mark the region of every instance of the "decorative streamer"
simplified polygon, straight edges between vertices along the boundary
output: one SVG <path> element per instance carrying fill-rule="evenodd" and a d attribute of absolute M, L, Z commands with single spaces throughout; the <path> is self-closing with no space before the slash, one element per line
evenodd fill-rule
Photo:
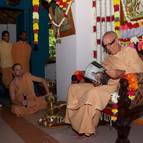
<path fill-rule="evenodd" d="M 98 41 L 99 39 L 98 46 L 100 54 L 99 60 L 101 61 L 102 59 L 102 52 L 101 48 L 102 48 L 101 44 L 102 34 L 102 0 L 99 0 L 99 13 L 100 11 L 99 16 L 101 17 L 99 23 L 99 37 Z"/>
<path fill-rule="evenodd" d="M 105 32 L 110 30 L 114 30 L 114 13 L 112 0 L 96 0 L 96 5 L 95 9 L 96 13 L 95 17 L 92 18 L 95 19 L 96 19 L 96 25 L 94 25 L 93 29 L 95 30 L 96 28 L 96 42 L 95 40 L 96 52 L 97 60 L 98 62 L 102 62 L 104 58 L 107 55 L 104 52 L 104 50 L 102 46 L 102 37 Z M 95 54 L 95 51 L 94 52 Z"/>
<path fill-rule="evenodd" d="M 120 37 L 120 1 L 118 0 L 113 0 L 114 12 L 114 17 L 115 21 L 114 19 L 115 32 L 117 33 L 118 37 Z"/>
<path fill-rule="evenodd" d="M 32 13 L 33 17 L 33 33 L 34 43 L 34 47 L 37 51 L 38 47 L 38 41 L 39 37 L 38 39 L 39 27 L 39 0 L 32 0 L 33 10 L 33 15 Z"/>
<path fill-rule="evenodd" d="M 93 57 L 92 55 L 93 59 L 96 59 L 97 57 L 97 50 L 96 52 L 97 48 L 96 41 L 95 42 L 96 36 L 96 0 L 92 0 L 91 3 L 92 1 L 92 10 L 91 8 L 92 12 L 93 19 L 92 22 L 92 38 L 91 36 L 92 40 L 92 48 L 93 54 L 92 52 Z"/>

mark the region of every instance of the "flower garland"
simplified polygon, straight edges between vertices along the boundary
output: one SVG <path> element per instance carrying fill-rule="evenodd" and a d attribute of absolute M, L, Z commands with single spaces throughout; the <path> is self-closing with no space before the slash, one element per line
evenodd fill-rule
<path fill-rule="evenodd" d="M 120 36 L 120 1 L 118 0 L 113 0 L 114 10 L 114 20 L 115 18 L 114 23 L 115 31 L 117 34 L 119 38 Z"/>
<path fill-rule="evenodd" d="M 113 104 L 112 103 L 112 108 L 111 112 L 112 112 L 111 118 L 112 119 L 110 120 L 115 122 L 117 120 L 118 108 L 118 100 L 119 96 L 117 92 L 114 92 L 111 96 L 111 100 Z"/>
<path fill-rule="evenodd" d="M 49 12 L 49 18 L 52 24 L 58 28 L 58 37 L 59 35 L 59 29 L 67 17 L 68 15 L 68 13 L 71 7 L 73 0 L 56 0 L 56 4 L 64 11 L 64 16 L 59 23 L 56 23 L 53 19 L 53 18 Z"/>
<path fill-rule="evenodd" d="M 91 47 L 93 52 L 92 55 L 93 60 L 95 60 L 97 57 L 97 43 L 95 42 L 96 36 L 96 0 L 92 0 L 91 7 L 92 5 L 92 10 L 91 8 L 92 12 L 92 18 L 93 16 L 91 23 L 92 21 L 92 35 L 91 40 L 92 38 L 92 44 L 91 42 L 92 46 Z"/>
<path fill-rule="evenodd" d="M 130 74 L 126 74 L 123 78 L 127 79 L 128 81 L 128 85 L 129 83 L 128 88 L 128 97 L 131 99 L 129 100 L 134 100 L 135 96 L 135 93 L 139 86 L 138 85 L 138 81 L 136 75 L 132 73 L 128 73 Z"/>
<path fill-rule="evenodd" d="M 128 80 L 128 85 L 129 83 L 128 88 L 128 97 L 130 100 L 134 100 L 135 96 L 135 94 L 136 90 L 140 87 L 138 85 L 138 81 L 136 75 L 132 73 L 127 73 L 129 74 L 125 74 L 123 77 L 123 78 Z M 111 96 L 111 101 L 113 102 L 112 107 L 112 113 L 111 120 L 115 122 L 117 120 L 118 110 L 118 100 L 119 96 L 117 92 L 114 92 Z"/>
<path fill-rule="evenodd" d="M 37 49 L 38 45 L 38 40 L 39 26 L 39 12 L 38 14 L 39 8 L 39 0 L 32 0 L 33 10 L 33 28 L 34 42 L 34 47 L 36 47 Z"/>
<path fill-rule="evenodd" d="M 62 11 L 66 11 L 66 9 L 71 2 L 73 0 L 55 0 L 57 5 L 62 9 L 64 10 Z"/>
<path fill-rule="evenodd" d="M 106 54 L 104 51 L 103 47 L 102 46 L 102 37 L 105 32 L 110 30 L 114 30 L 114 13 L 113 4 L 112 0 L 93 0 L 92 6 L 94 11 L 93 12 L 93 17 L 94 15 L 93 20 L 94 20 L 93 27 L 93 32 L 95 32 L 94 37 L 92 38 L 96 39 L 95 44 L 94 46 L 95 50 L 93 49 L 94 55 L 94 57 L 96 57 L 98 62 L 102 62 Z"/>

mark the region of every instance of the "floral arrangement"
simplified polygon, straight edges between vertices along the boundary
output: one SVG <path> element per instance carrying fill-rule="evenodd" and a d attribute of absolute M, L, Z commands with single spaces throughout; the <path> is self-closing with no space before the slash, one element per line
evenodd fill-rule
<path fill-rule="evenodd" d="M 39 0 L 32 0 L 33 10 L 33 29 L 34 41 L 34 45 L 37 49 L 38 45 L 38 40 L 39 26 Z"/>
<path fill-rule="evenodd" d="M 128 80 L 128 85 L 129 83 L 128 88 L 128 97 L 130 100 L 134 100 L 135 96 L 135 93 L 138 88 L 138 81 L 136 75 L 132 73 L 127 73 L 129 74 L 125 74 L 123 77 L 123 78 Z M 112 121 L 116 121 L 117 120 L 118 110 L 118 100 L 119 96 L 117 92 L 114 92 L 111 96 L 111 101 L 113 102 L 112 107 L 112 114 L 111 119 Z"/>

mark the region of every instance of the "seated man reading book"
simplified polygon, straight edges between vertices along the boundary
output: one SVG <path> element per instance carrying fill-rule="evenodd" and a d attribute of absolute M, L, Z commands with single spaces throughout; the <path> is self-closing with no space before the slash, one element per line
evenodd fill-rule
<path fill-rule="evenodd" d="M 139 56 L 138 55 L 135 49 L 128 47 L 121 47 L 116 33 L 112 31 L 111 31 L 104 33 L 103 40 L 103 45 L 105 49 L 108 53 L 109 54 L 105 60 L 104 59 L 103 66 L 104 68 L 106 73 L 110 78 L 107 83 L 108 84 L 99 84 L 99 86 L 95 86 L 94 87 L 92 83 L 87 83 L 71 84 L 68 91 L 67 104 L 67 106 L 65 118 L 65 122 L 72 125 L 73 129 L 75 130 L 80 134 L 84 134 L 88 136 L 95 133 L 96 132 L 96 128 L 98 124 L 101 112 L 106 106 L 108 103 L 110 99 L 111 94 L 117 90 L 119 84 L 119 80 L 124 74 L 129 73 L 142 73 L 143 71 L 143 63 Z"/>

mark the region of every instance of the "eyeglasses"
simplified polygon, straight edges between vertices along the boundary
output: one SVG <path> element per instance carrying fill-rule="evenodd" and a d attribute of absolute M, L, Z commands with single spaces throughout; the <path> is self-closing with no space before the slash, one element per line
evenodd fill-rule
<path fill-rule="evenodd" d="M 107 44 L 103 44 L 103 47 L 111 46 L 115 41 L 116 40 L 116 36 L 111 42 Z"/>

